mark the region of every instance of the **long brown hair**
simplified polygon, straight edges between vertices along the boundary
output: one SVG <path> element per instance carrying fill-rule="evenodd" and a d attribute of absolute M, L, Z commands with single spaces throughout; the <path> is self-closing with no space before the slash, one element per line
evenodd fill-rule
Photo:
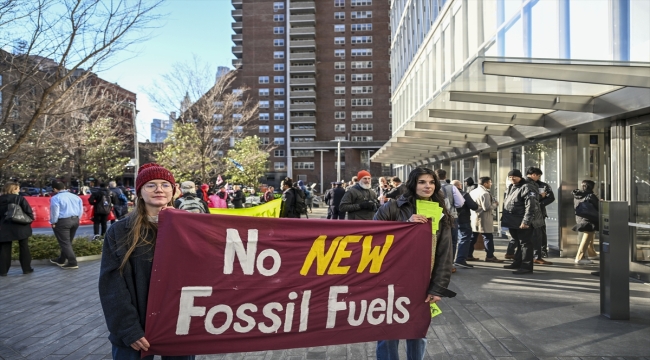
<path fill-rule="evenodd" d="M 442 223 L 453 229 L 453 224 L 451 215 L 445 205 L 445 198 L 442 192 L 442 187 L 439 178 L 434 171 L 428 168 L 421 167 L 417 167 L 410 172 L 406 184 L 406 192 L 404 195 L 413 206 L 414 210 L 416 207 L 416 201 L 417 197 L 416 192 L 418 178 L 423 175 L 430 175 L 433 177 L 435 184 L 434 192 L 430 198 L 430 200 L 438 203 L 443 210 L 444 218 L 443 216 Z"/>
<path fill-rule="evenodd" d="M 124 245 L 128 249 L 119 268 L 121 274 L 123 274 L 124 269 L 128 263 L 130 257 L 138 246 L 148 246 L 150 251 L 154 252 L 157 234 L 158 224 L 149 220 L 149 216 L 147 212 L 144 200 L 140 194 L 137 194 L 135 209 L 122 221 L 127 221 L 131 222 L 131 229 L 127 235 L 127 240 Z M 173 196 L 172 199 L 166 206 L 173 206 Z"/>
<path fill-rule="evenodd" d="M 14 182 L 9 182 L 4 185 L 3 193 L 6 194 L 13 194 L 13 192 L 19 189 L 19 187 L 18 183 Z"/>

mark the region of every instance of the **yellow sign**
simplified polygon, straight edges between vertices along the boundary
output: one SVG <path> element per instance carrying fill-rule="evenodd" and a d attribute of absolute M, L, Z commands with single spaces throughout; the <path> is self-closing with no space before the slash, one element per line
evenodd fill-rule
<path fill-rule="evenodd" d="M 417 214 L 423 215 L 428 218 L 432 218 L 432 231 L 435 235 L 438 229 L 439 222 L 443 213 L 443 209 L 439 205 L 437 202 L 429 201 L 417 200 L 416 202 Z"/>
<path fill-rule="evenodd" d="M 210 208 L 209 210 L 211 214 L 231 215 L 240 216 L 261 217 L 265 217 L 278 218 L 280 214 L 281 199 L 276 199 L 269 202 L 254 207 L 248 208 L 232 209 L 214 208 Z"/>
<path fill-rule="evenodd" d="M 436 303 L 430 303 L 430 310 L 431 316 L 432 318 L 436 316 L 441 314 L 442 311 L 441 310 Z"/>

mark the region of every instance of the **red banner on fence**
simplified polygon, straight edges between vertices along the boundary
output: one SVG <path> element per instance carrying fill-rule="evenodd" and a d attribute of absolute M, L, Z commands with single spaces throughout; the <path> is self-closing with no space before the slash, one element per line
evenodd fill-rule
<path fill-rule="evenodd" d="M 28 196 L 24 197 L 32 208 L 35 218 L 31 225 L 32 228 L 38 228 L 51 227 L 50 220 L 50 205 L 51 197 L 32 197 Z M 83 213 L 80 219 L 80 225 L 88 225 L 93 224 L 92 218 L 94 209 L 92 205 L 89 204 L 90 195 L 82 195 L 81 197 L 83 204 Z M 108 220 L 114 220 L 115 218 L 112 212 L 109 215 Z"/>
<path fill-rule="evenodd" d="M 152 347 L 144 355 L 182 355 L 242 352 L 319 346 L 381 340 L 425 337 L 430 320 L 429 306 L 425 301 L 429 281 L 431 258 L 431 224 L 375 221 L 343 221 L 236 217 L 220 215 L 195 214 L 174 210 L 166 210 L 161 213 L 148 302 L 145 335 Z"/>

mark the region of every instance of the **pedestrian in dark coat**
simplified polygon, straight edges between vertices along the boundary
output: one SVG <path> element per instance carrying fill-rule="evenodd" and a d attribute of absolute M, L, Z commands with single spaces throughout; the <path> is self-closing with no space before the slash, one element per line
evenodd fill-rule
<path fill-rule="evenodd" d="M 6 276 L 11 265 L 11 250 L 13 241 L 18 241 L 19 245 L 19 260 L 24 274 L 29 274 L 35 270 L 31 267 L 31 256 L 28 245 L 28 239 L 32 234 L 31 224 L 21 224 L 13 222 L 5 217 L 9 204 L 17 204 L 27 216 L 34 220 L 34 215 L 31 206 L 22 196 L 18 195 L 20 190 L 17 183 L 7 183 L 4 187 L 3 195 L 0 196 L 0 276 Z"/>
<path fill-rule="evenodd" d="M 245 199 L 245 196 L 242 191 L 240 186 L 236 184 L 233 188 L 234 192 L 231 197 L 230 200 L 234 207 L 235 208 L 243 208 L 243 203 Z"/>
<path fill-rule="evenodd" d="M 343 189 L 341 182 L 336 182 L 334 187 L 326 194 L 325 200 L 329 206 L 329 210 L 331 213 L 331 219 L 338 220 L 345 219 L 346 213 L 340 210 L 340 204 L 343 197 L 346 193 L 345 189 Z"/>
<path fill-rule="evenodd" d="M 590 264 L 593 260 L 598 258 L 598 255 L 595 250 L 593 244 L 595 232 L 599 230 L 599 223 L 580 216 L 576 215 L 576 224 L 572 229 L 575 231 L 582 232 L 583 234 L 579 248 L 575 260 L 575 264 Z M 572 192 L 574 199 L 574 209 L 577 209 L 581 203 L 587 203 L 587 206 L 591 206 L 597 214 L 599 211 L 599 198 L 592 192 L 596 184 L 590 180 L 583 180 L 582 185 L 582 189 L 577 189 Z"/>
<path fill-rule="evenodd" d="M 473 236 L 471 224 L 471 210 L 478 210 L 478 205 L 469 194 L 463 191 L 460 181 L 455 180 L 451 183 L 456 186 L 465 201 L 462 207 L 457 209 L 458 219 L 457 218 L 458 226 L 458 245 L 456 258 L 454 262 L 454 266 L 465 268 L 473 268 L 473 265 L 471 265 L 466 262 L 469 254 L 469 248 L 471 245 Z"/>

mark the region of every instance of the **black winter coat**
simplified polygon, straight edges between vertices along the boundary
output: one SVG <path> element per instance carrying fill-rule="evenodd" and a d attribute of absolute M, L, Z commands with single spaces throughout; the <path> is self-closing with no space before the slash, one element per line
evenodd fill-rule
<path fill-rule="evenodd" d="M 245 196 L 241 190 L 236 190 L 238 191 L 235 191 L 231 199 L 231 203 L 233 204 L 234 208 L 243 208 L 243 201 L 245 200 Z"/>
<path fill-rule="evenodd" d="M 348 189 L 341 200 L 339 206 L 339 211 L 348 213 L 348 220 L 372 220 L 379 205 L 376 193 L 371 189 L 363 189 L 359 183 L 349 188 Z M 364 202 L 369 202 L 373 203 L 373 209 L 362 209 L 360 204 Z"/>
<path fill-rule="evenodd" d="M 427 292 L 429 294 L 444 297 L 452 297 L 456 295 L 454 292 L 447 289 L 450 281 L 452 264 L 453 260 L 451 229 L 446 222 L 441 221 L 439 225 L 439 230 L 436 235 L 437 241 L 434 267 L 433 267 Z M 373 220 L 396 221 L 407 221 L 416 211 L 415 206 L 407 200 L 404 196 L 400 196 L 397 200 L 388 202 L 381 206 L 374 216 Z"/>
<path fill-rule="evenodd" d="M 464 192 L 461 189 L 460 193 L 464 196 L 465 201 L 464 205 L 458 209 L 458 223 L 460 224 L 471 223 L 471 210 L 478 210 L 478 204 L 473 200 L 469 194 Z"/>
<path fill-rule="evenodd" d="M 574 210 L 578 207 L 578 203 L 579 204 L 586 201 L 590 203 L 594 206 L 597 211 L 599 211 L 599 200 L 595 194 L 591 191 L 588 192 L 577 189 L 572 192 L 574 199 Z M 576 215 L 576 225 L 571 229 L 579 232 L 594 232 L 599 230 L 599 224 L 591 222 L 587 219 Z"/>
<path fill-rule="evenodd" d="M 326 195 L 325 198 L 326 203 L 333 209 L 334 209 L 338 210 L 341 201 L 346 192 L 342 187 L 338 186 L 337 187 L 329 190 Z"/>
<path fill-rule="evenodd" d="M 546 209 L 546 207 L 555 201 L 555 197 L 551 187 L 548 184 L 541 181 L 537 181 L 535 182 L 538 187 L 538 189 L 544 189 L 546 194 L 547 195 L 543 198 L 540 197 L 539 201 L 543 217 L 546 218 L 548 217 Z"/>
<path fill-rule="evenodd" d="M 34 215 L 31 207 L 25 198 L 19 195 L 11 194 L 5 194 L 0 196 L 0 242 L 7 242 L 26 239 L 32 235 L 32 231 L 31 224 L 21 224 L 15 223 L 9 220 L 5 221 L 5 216 L 9 204 L 18 201 L 18 204 L 26 215 L 34 219 Z"/>
<path fill-rule="evenodd" d="M 544 225 L 544 220 L 539 203 L 539 189 L 536 183 L 522 178 L 517 185 L 511 184 L 508 188 L 504 201 L 501 222 L 503 227 L 509 228 L 516 226 L 517 229 L 522 223 L 533 227 L 538 228 Z"/>

